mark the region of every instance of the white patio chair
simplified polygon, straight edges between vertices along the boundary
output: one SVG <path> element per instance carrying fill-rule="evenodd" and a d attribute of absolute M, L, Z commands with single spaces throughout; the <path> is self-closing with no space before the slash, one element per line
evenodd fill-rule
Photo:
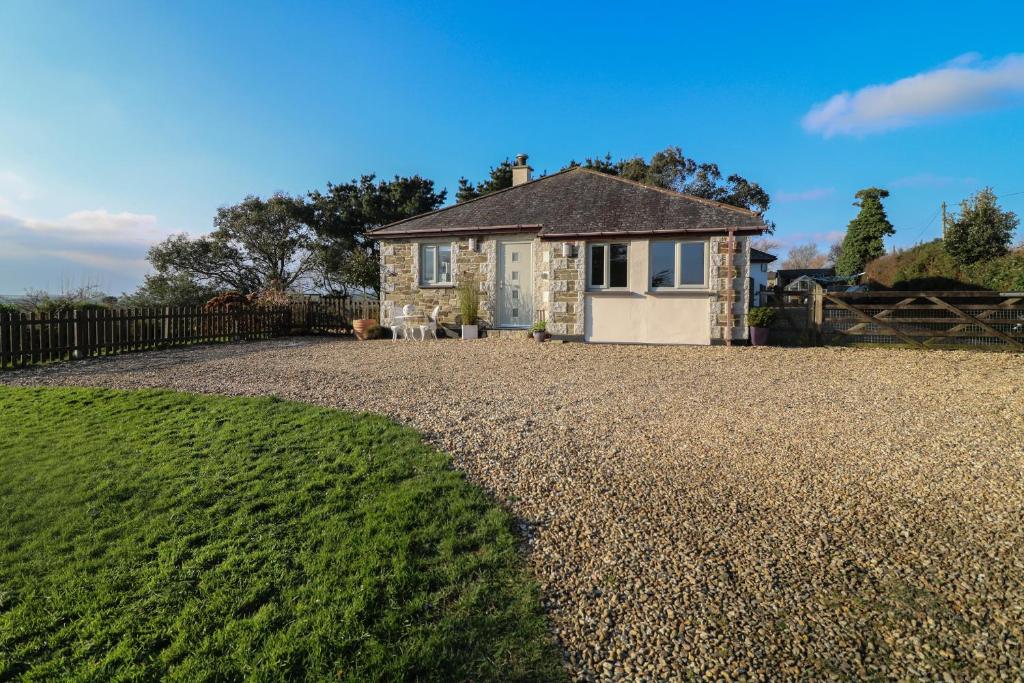
<path fill-rule="evenodd" d="M 408 329 L 404 319 L 404 315 L 395 315 L 395 304 L 389 303 L 385 320 L 385 324 L 392 329 L 393 337 L 393 341 L 397 341 L 404 335 L 408 339 Z"/>
<path fill-rule="evenodd" d="M 431 332 L 436 341 L 438 338 L 438 319 L 441 307 L 439 304 L 431 312 L 428 317 L 428 321 L 426 324 L 420 325 L 420 335 L 421 341 L 425 340 L 426 333 Z"/>

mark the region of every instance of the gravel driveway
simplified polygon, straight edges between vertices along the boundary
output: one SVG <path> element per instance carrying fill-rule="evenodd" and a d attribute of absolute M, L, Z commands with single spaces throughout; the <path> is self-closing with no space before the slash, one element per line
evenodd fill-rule
<path fill-rule="evenodd" d="M 454 455 L 456 465 L 501 499 L 523 520 L 531 563 L 573 676 L 581 679 L 796 678 L 1013 678 L 1021 675 L 1024 614 L 1024 355 L 899 350 L 704 348 L 537 344 L 518 340 L 413 343 L 288 340 L 139 354 L 0 375 L 0 382 L 170 388 L 228 394 L 269 394 L 347 409 L 381 412 L 413 426 Z"/>

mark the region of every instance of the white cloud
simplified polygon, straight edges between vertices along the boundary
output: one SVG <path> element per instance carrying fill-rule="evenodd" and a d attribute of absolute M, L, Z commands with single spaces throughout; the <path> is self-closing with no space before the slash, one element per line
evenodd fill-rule
<path fill-rule="evenodd" d="M 49 221 L 0 214 L 0 293 L 11 294 L 30 288 L 51 288 L 63 282 L 80 280 L 94 282 L 113 293 L 133 289 L 141 280 L 148 267 L 145 257 L 148 247 L 166 237 L 168 231 L 160 229 L 155 215 L 125 212 L 115 213 L 99 209 L 76 211 L 59 220 Z"/>
<path fill-rule="evenodd" d="M 128 243 L 140 243 L 149 244 L 161 239 L 166 235 L 157 228 L 157 218 L 150 214 L 137 214 L 128 212 L 112 213 L 103 209 L 76 211 L 57 221 L 44 221 L 29 219 L 22 221 L 24 228 L 32 231 L 79 241 Z"/>
<path fill-rule="evenodd" d="M 940 187 L 948 187 L 954 185 L 978 185 L 979 181 L 975 178 L 971 177 L 959 177 L 945 176 L 928 173 L 922 173 L 914 175 L 903 177 L 896 180 L 890 184 L 894 187 L 908 188 L 923 187 L 933 188 Z"/>
<path fill-rule="evenodd" d="M 801 121 L 805 131 L 822 134 L 826 138 L 839 134 L 859 135 L 915 125 L 934 117 L 996 108 L 1024 102 L 1024 54 L 1011 54 L 997 60 L 985 62 L 974 52 L 956 58 L 937 68 L 889 83 L 868 86 L 851 93 L 847 91 L 835 95 L 826 101 L 814 105 Z"/>
<path fill-rule="evenodd" d="M 770 238 L 780 243 L 780 247 L 787 251 L 794 247 L 804 245 L 810 242 L 814 243 L 826 251 L 831 244 L 842 241 L 846 234 L 846 230 L 831 230 L 827 231 L 809 231 L 795 232 L 782 235 L 776 234 Z"/>
<path fill-rule="evenodd" d="M 825 198 L 833 195 L 836 188 L 816 188 L 803 191 L 792 192 L 778 191 L 772 198 L 781 203 L 792 202 L 812 201 Z"/>

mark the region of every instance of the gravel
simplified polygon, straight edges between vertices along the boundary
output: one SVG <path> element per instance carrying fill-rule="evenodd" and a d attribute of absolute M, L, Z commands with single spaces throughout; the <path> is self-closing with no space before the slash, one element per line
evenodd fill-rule
<path fill-rule="evenodd" d="M 507 505 L 520 519 L 530 562 L 573 679 L 686 680 L 694 678 L 763 680 L 783 678 L 1013 679 L 1021 675 L 1024 614 L 1024 355 L 949 351 L 619 346 L 535 343 L 516 339 L 414 343 L 305 339 L 146 353 L 0 374 L 0 382 L 168 388 L 233 395 L 268 394 L 346 409 L 381 412 L 416 428 L 453 455 L 455 464 Z"/>

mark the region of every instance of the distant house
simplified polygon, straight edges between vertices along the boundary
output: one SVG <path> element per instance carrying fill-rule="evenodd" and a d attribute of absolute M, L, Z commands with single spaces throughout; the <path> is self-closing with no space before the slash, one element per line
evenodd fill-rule
<path fill-rule="evenodd" d="M 762 293 L 769 288 L 769 264 L 777 260 L 776 256 L 758 249 L 751 247 L 750 252 L 750 278 L 751 282 L 750 287 L 752 305 L 759 305 L 762 301 Z"/>
<path fill-rule="evenodd" d="M 804 291 L 810 288 L 810 284 L 820 279 L 826 279 L 834 277 L 836 273 L 834 268 L 820 268 L 816 269 L 806 268 L 804 269 L 781 269 L 777 271 L 776 278 L 776 286 L 780 287 L 788 291 Z M 800 284 L 793 288 L 789 286 L 799 280 Z"/>
<path fill-rule="evenodd" d="M 829 291 L 865 291 L 866 287 L 854 284 L 864 273 L 859 273 L 851 275 L 834 275 L 834 269 L 808 269 L 805 273 L 794 279 L 784 286 L 784 290 L 788 292 L 801 292 L 810 290 L 815 284 Z M 832 274 L 821 274 L 830 272 Z"/>
<path fill-rule="evenodd" d="M 604 342 L 704 344 L 747 337 L 746 315 L 751 299 L 752 266 L 750 240 L 768 229 L 760 215 L 745 209 L 642 184 L 580 167 L 531 180 L 525 154 L 518 156 L 513 167 L 513 187 L 379 228 L 369 234 L 381 244 L 382 316 L 387 317 L 408 304 L 425 313 L 439 307 L 441 324 L 457 324 L 457 285 L 469 281 L 480 288 L 482 324 L 489 329 L 521 330 L 542 319 L 554 337 Z"/>

